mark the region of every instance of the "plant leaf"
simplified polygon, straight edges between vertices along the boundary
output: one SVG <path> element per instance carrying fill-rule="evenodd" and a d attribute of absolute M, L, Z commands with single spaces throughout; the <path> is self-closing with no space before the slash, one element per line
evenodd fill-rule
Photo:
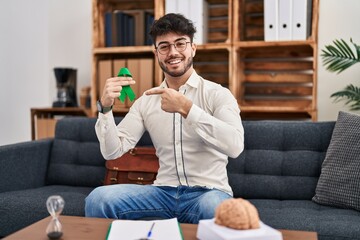
<path fill-rule="evenodd" d="M 338 74 L 355 64 L 360 62 L 360 47 L 354 43 L 350 40 L 355 49 L 356 50 L 352 50 L 348 43 L 347 43 L 343 39 L 339 40 L 334 40 L 332 45 L 327 45 L 324 50 L 322 50 L 323 65 L 326 66 L 326 69 L 332 72 L 337 72 Z"/>
<path fill-rule="evenodd" d="M 334 93 L 330 96 L 335 99 L 333 100 L 336 102 L 342 101 L 346 101 L 345 104 L 346 105 L 350 105 L 350 110 L 354 111 L 355 110 L 360 110 L 360 88 L 351 84 L 347 86 L 342 90 Z"/>
<path fill-rule="evenodd" d="M 352 42 L 352 39 L 350 40 L 353 45 L 354 46 L 356 50 L 357 56 L 356 58 L 359 59 L 360 57 L 360 46 Z"/>
<path fill-rule="evenodd" d="M 340 40 L 335 40 L 334 43 L 335 45 L 339 50 L 342 54 L 342 56 L 346 58 L 353 59 L 355 58 L 354 54 L 353 54 L 351 49 L 346 42 L 342 39 Z"/>

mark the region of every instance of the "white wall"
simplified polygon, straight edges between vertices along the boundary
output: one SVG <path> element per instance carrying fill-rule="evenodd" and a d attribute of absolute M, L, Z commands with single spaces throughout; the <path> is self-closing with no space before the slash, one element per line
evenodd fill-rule
<path fill-rule="evenodd" d="M 49 21 L 51 24 L 48 29 L 49 59 L 49 66 L 48 79 L 50 79 L 50 93 L 51 103 L 56 97 L 56 82 L 53 71 L 53 67 L 68 67 L 77 69 L 77 96 L 79 101 L 79 94 L 82 87 L 91 85 L 91 63 L 92 33 L 91 0 L 51 0 L 49 3 Z"/>
<path fill-rule="evenodd" d="M 34 107 L 50 107 L 56 96 L 56 86 L 53 67 L 71 67 L 77 69 L 77 85 L 78 93 L 83 86 L 90 85 L 91 67 L 91 0 L 14 0 L 10 1 L 0 1 L 0 122 L 0 145 L 31 140 L 30 109 Z"/>
<path fill-rule="evenodd" d="M 51 105 L 56 95 L 55 80 L 53 72 L 53 67 L 70 67 L 77 68 L 78 93 L 83 86 L 90 85 L 91 71 L 91 0 L 14 0 L 8 1 L 2 0 L 0 6 L 0 145 L 30 140 L 30 107 L 47 107 Z M 355 42 L 360 45 L 360 33 L 358 25 L 360 21 L 360 0 L 320 0 L 319 39 L 319 50 L 337 38 L 348 40 L 351 36 Z M 318 121 L 335 120 L 339 110 L 348 110 L 342 103 L 334 104 L 330 98 L 331 93 L 341 89 L 351 82 L 360 86 L 360 64 L 354 66 L 339 75 L 326 71 L 321 64 L 321 59 L 319 56 L 318 77 Z"/>
<path fill-rule="evenodd" d="M 360 0 L 320 0 L 319 26 L 318 39 L 319 54 L 321 54 L 321 49 L 324 49 L 325 45 L 331 44 L 334 39 L 343 39 L 349 43 L 350 37 L 358 45 L 360 45 Z M 336 120 L 339 111 L 349 111 L 348 107 L 344 105 L 344 101 L 336 103 L 333 102 L 333 98 L 329 98 L 331 94 L 344 88 L 349 84 L 353 84 L 356 86 L 360 87 L 360 63 L 354 65 L 340 74 L 333 73 L 326 70 L 322 65 L 322 61 L 320 55 L 318 61 L 318 121 L 332 120 Z"/>
<path fill-rule="evenodd" d="M 44 0 L 13 0 L 11 1 L 0 1 L 0 145 L 22 141 L 26 140 L 30 140 L 30 108 L 34 106 L 46 106 L 49 104 L 48 57 L 48 1 Z"/>

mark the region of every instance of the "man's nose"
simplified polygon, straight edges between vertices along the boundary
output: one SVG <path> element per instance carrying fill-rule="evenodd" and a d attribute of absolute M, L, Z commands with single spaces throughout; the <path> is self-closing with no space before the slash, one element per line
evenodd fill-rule
<path fill-rule="evenodd" d="M 170 44 L 169 47 L 169 54 L 171 54 L 175 52 L 178 53 L 177 48 L 176 50 L 175 44 Z"/>

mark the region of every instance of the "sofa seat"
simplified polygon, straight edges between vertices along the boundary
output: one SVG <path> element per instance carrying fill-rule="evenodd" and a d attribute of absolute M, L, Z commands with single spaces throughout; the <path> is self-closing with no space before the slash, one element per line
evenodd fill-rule
<path fill-rule="evenodd" d="M 314 231 L 318 233 L 318 238 L 322 240 L 335 239 L 342 240 L 359 239 L 360 235 L 360 212 L 349 209 L 343 209 L 320 205 L 310 200 L 283 200 L 261 199 L 249 199 L 258 209 L 261 220 L 272 227 L 279 229 Z"/>
<path fill-rule="evenodd" d="M 49 216 L 46 205 L 46 199 L 52 195 L 58 195 L 62 196 L 65 202 L 65 206 L 62 215 L 80 216 L 84 216 L 85 212 L 84 211 L 85 201 L 86 196 L 92 191 L 93 187 L 81 187 L 57 185 L 52 185 L 31 189 L 13 191 L 0 193 L 0 226 L 6 226 L 6 229 L 2 229 L 2 234 L 6 235 L 29 225 L 39 220 Z"/>

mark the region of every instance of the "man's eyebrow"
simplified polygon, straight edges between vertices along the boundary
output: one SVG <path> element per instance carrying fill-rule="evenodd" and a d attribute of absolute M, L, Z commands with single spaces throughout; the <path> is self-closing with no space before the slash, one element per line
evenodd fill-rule
<path fill-rule="evenodd" d="M 176 42 L 180 40 L 188 40 L 184 37 L 182 37 L 177 39 L 173 42 Z M 169 41 L 161 41 L 163 42 L 159 42 L 158 45 L 165 43 L 169 43 Z"/>

